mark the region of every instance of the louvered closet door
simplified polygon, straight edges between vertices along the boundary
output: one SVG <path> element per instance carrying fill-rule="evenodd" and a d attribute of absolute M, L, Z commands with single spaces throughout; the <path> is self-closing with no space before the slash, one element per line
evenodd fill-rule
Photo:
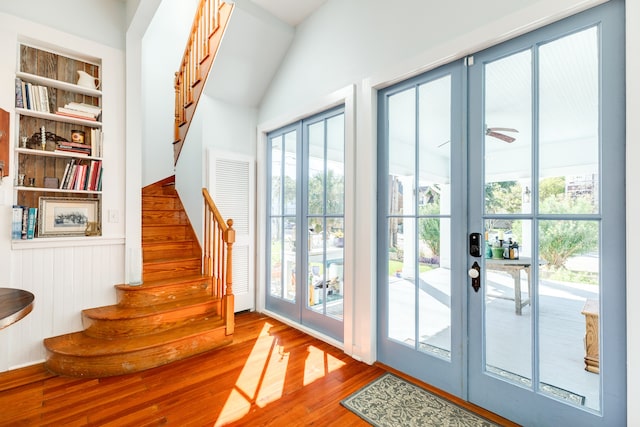
<path fill-rule="evenodd" d="M 209 191 L 224 220 L 231 218 L 234 222 L 233 227 L 236 231 L 236 240 L 233 246 L 233 290 L 235 297 L 235 312 L 255 309 L 255 299 L 254 266 L 251 255 L 254 251 L 254 230 L 255 216 L 254 201 L 251 195 L 255 193 L 255 161 L 252 157 L 231 153 L 212 150 L 209 154 Z"/>

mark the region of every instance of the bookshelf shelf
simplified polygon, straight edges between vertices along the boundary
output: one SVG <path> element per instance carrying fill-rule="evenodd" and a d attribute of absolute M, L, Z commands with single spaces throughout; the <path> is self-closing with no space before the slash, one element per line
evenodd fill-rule
<path fill-rule="evenodd" d="M 24 81 L 66 91 L 90 96 L 98 98 L 102 97 L 102 92 L 100 90 L 92 89 L 74 84 L 29 73 L 19 71 L 15 73 L 17 77 Z"/>
<path fill-rule="evenodd" d="M 18 186 L 14 188 L 19 191 L 33 192 L 52 193 L 58 193 L 81 194 L 93 194 L 98 195 L 102 193 L 102 191 L 78 190 L 73 190 L 53 188 L 36 187 L 22 186 Z"/>
<path fill-rule="evenodd" d="M 83 119 L 66 116 L 50 113 L 35 110 L 20 108 L 15 108 L 16 113 L 22 116 L 26 116 L 46 120 L 56 121 L 59 122 L 73 124 L 95 128 L 102 128 L 102 123 L 98 121 L 87 120 Z"/>
<path fill-rule="evenodd" d="M 102 157 L 91 156 L 77 155 L 64 153 L 26 148 L 16 148 L 15 152 L 19 154 L 34 156 L 40 156 L 62 158 L 68 159 L 75 158 L 79 159 L 96 160 L 102 160 Z"/>

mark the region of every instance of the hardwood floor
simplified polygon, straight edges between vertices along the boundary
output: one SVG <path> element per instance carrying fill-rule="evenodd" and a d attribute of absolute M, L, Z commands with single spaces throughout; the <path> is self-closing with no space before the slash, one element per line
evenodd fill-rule
<path fill-rule="evenodd" d="M 224 425 L 237 426 L 364 426 L 368 424 L 340 405 L 340 401 L 389 369 L 383 366 L 371 366 L 354 360 L 338 349 L 268 317 L 255 313 L 247 313 L 236 316 L 236 328 L 232 345 L 167 365 L 132 374 L 100 379 L 82 379 L 57 376 L 46 371 L 42 364 L 0 374 L 0 426 L 220 426 Z M 474 407 L 482 415 L 506 426 L 514 424 Z"/>

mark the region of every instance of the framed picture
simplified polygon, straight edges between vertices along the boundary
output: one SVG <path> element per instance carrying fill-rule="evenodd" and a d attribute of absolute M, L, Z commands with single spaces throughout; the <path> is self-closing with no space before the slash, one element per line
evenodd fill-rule
<path fill-rule="evenodd" d="M 98 199 L 70 198 L 39 197 L 38 233 L 38 237 L 79 236 L 84 236 L 88 223 L 99 223 L 100 219 L 100 208 Z"/>

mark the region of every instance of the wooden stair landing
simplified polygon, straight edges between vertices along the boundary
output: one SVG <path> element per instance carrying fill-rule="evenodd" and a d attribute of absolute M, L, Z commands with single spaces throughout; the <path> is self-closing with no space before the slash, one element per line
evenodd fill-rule
<path fill-rule="evenodd" d="M 166 364 L 229 344 L 233 341 L 233 335 L 227 335 L 222 313 L 222 300 L 212 297 L 210 279 L 201 274 L 201 249 L 174 187 L 172 178 L 143 189 L 142 219 L 143 283 L 137 287 L 124 284 L 115 285 L 118 304 L 82 310 L 82 318 L 84 330 L 46 339 L 47 358 L 45 365 L 50 371 L 62 375 L 92 378 L 97 378 L 131 373 Z"/>

